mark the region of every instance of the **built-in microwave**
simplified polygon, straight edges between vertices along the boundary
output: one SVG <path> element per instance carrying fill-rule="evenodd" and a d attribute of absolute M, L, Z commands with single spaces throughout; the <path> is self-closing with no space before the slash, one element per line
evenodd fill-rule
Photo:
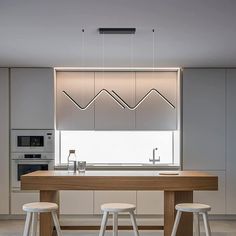
<path fill-rule="evenodd" d="M 15 152 L 18 153 L 23 152 L 25 153 L 27 152 L 54 153 L 54 138 L 55 134 L 54 130 L 12 130 L 11 133 L 11 152 Z"/>

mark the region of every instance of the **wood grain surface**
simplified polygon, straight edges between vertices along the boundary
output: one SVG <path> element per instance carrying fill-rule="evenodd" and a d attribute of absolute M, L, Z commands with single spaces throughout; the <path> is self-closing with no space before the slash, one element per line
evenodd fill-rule
<path fill-rule="evenodd" d="M 159 175 L 157 171 L 88 171 L 82 175 L 78 173 L 76 174 L 71 174 L 66 171 L 38 171 L 21 176 L 21 189 L 24 190 L 158 190 L 181 191 L 206 190 L 218 190 L 218 176 L 212 176 L 203 172 L 189 171 L 179 171 L 179 175 Z"/>

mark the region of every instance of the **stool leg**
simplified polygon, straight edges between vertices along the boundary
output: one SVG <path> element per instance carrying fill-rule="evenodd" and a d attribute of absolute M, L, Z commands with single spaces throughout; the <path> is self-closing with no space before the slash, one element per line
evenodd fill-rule
<path fill-rule="evenodd" d="M 195 212 L 197 213 L 193 213 L 194 215 L 194 222 L 195 234 L 196 236 L 200 236 L 200 232 L 199 217 L 199 213 Z"/>
<path fill-rule="evenodd" d="M 60 227 L 59 221 L 57 215 L 58 214 L 54 211 L 52 212 L 51 212 L 54 224 L 57 232 L 57 236 L 62 236 L 62 233 Z"/>
<path fill-rule="evenodd" d="M 136 220 L 134 214 L 134 212 L 132 211 L 130 212 L 129 212 L 131 220 L 133 227 L 133 231 L 134 229 L 135 236 L 139 236 L 138 228 L 137 225 Z"/>
<path fill-rule="evenodd" d="M 206 234 L 206 236 L 211 236 L 211 232 L 209 223 L 208 218 L 208 214 L 209 213 L 205 212 L 203 214 L 203 218 Z"/>
<path fill-rule="evenodd" d="M 30 235 L 35 236 L 37 235 L 37 228 L 38 214 L 37 212 L 33 212 L 32 223 L 32 234 Z"/>
<path fill-rule="evenodd" d="M 114 212 L 113 215 L 113 236 L 118 236 L 118 214 Z"/>
<path fill-rule="evenodd" d="M 32 216 L 31 212 L 27 212 L 25 226 L 24 227 L 24 231 L 23 236 L 29 236 L 30 228 L 31 224 L 30 226 L 31 222 Z"/>
<path fill-rule="evenodd" d="M 179 223 L 182 213 L 181 211 L 177 211 L 177 212 L 174 224 L 173 229 L 171 235 L 171 236 L 175 236 L 178 228 Z"/>
<path fill-rule="evenodd" d="M 108 212 L 104 212 L 102 220 L 101 225 L 99 236 L 104 236 L 106 228 L 108 218 L 109 214 Z"/>

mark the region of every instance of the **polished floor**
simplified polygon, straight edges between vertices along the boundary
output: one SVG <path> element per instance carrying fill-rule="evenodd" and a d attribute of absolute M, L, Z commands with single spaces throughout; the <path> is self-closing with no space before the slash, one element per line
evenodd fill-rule
<path fill-rule="evenodd" d="M 210 223 L 212 231 L 212 236 L 236 236 L 236 221 L 211 221 Z M 23 235 L 23 231 L 24 221 L 20 220 L 0 220 L 0 236 L 19 236 Z M 63 235 L 66 236 L 96 236 L 98 235 L 98 231 L 63 231 Z M 140 231 L 140 236 L 162 236 L 164 232 L 160 231 Z M 133 236 L 133 232 L 131 231 L 120 231 L 119 234 L 121 236 Z M 111 236 L 112 232 L 111 231 L 107 231 L 106 235 Z M 206 234 L 205 233 L 201 233 L 201 236 Z"/>

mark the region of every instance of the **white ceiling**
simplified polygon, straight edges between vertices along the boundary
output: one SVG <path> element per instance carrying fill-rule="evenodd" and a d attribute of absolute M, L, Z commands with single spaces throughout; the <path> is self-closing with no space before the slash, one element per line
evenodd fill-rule
<path fill-rule="evenodd" d="M 153 65 L 152 34 L 152 28 L 156 29 L 155 42 L 155 66 L 162 67 L 209 67 L 236 66 L 236 0 L 231 0 L 0 0 L 0 66 L 88 66 L 92 67 L 103 66 L 118 66 L 122 67 L 129 66 L 136 66 L 149 67 Z M 137 31 L 134 36 L 128 35 L 104 35 L 104 63 L 102 59 L 103 37 L 96 32 L 98 27 L 136 27 Z M 85 28 L 84 39 L 84 50 L 82 50 L 82 28 Z"/>

